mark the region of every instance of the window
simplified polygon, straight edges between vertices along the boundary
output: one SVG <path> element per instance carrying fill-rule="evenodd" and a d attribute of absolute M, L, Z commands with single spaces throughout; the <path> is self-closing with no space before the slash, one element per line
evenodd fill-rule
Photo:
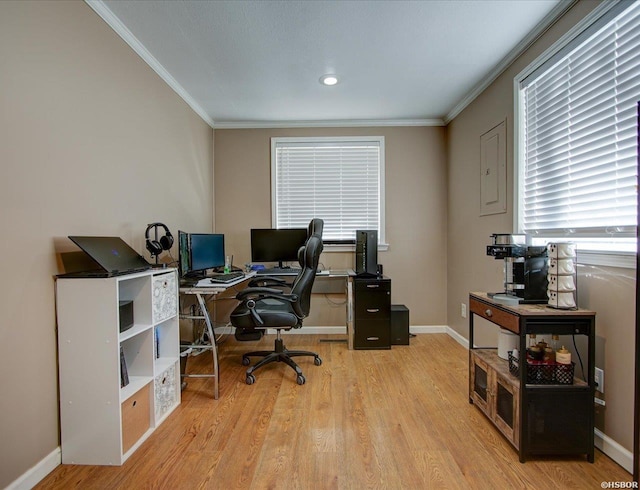
<path fill-rule="evenodd" d="M 319 137 L 315 138 L 272 138 L 272 220 L 274 228 L 289 228 L 306 227 L 311 219 L 315 217 L 324 219 L 323 241 L 327 244 L 353 244 L 355 240 L 355 231 L 359 229 L 378 230 L 379 243 L 384 245 L 384 137 L 359 137 L 329 138 Z"/>
<path fill-rule="evenodd" d="M 555 47 L 516 78 L 519 161 L 517 193 L 518 210 L 516 214 L 518 230 L 543 241 L 570 240 L 578 242 L 578 249 L 614 252 L 635 251 L 637 216 L 637 105 L 640 98 L 640 2 L 603 3 L 588 20 L 588 27 L 581 26 L 569 34 L 560 47 Z"/>

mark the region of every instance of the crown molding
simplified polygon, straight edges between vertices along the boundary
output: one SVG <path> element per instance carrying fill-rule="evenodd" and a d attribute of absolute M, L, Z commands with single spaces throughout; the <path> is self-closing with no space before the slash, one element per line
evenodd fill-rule
<path fill-rule="evenodd" d="M 91 7 L 136 53 L 190 106 L 210 127 L 214 128 L 214 122 L 205 111 L 187 92 L 169 73 L 159 62 L 101 0 L 85 0 L 85 3 Z"/>
<path fill-rule="evenodd" d="M 543 18 L 531 32 L 498 63 L 477 86 L 458 103 L 444 118 L 445 125 L 449 123 L 458 115 L 499 77 L 504 71 L 536 41 L 568 11 L 572 7 L 579 1 L 577 0 L 562 0 L 559 4 Z"/>
<path fill-rule="evenodd" d="M 332 127 L 393 127 L 424 126 L 445 126 L 459 114 L 492 83 L 523 53 L 541 36 L 568 10 L 579 0 L 563 0 L 505 57 L 500 61 L 486 77 L 443 118 L 401 120 L 335 120 L 313 121 L 221 121 L 215 122 L 207 113 L 169 73 L 160 63 L 113 13 L 102 0 L 83 0 L 160 76 L 210 127 L 217 129 L 307 128 Z"/>
<path fill-rule="evenodd" d="M 214 129 L 236 129 L 293 128 L 336 127 L 397 127 L 420 126 L 445 126 L 444 120 L 440 119 L 418 119 L 414 120 L 337 120 L 307 121 L 216 121 Z"/>

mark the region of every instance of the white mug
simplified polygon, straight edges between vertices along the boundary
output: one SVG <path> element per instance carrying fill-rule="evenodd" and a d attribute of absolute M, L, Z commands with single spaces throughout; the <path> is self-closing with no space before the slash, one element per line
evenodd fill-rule
<path fill-rule="evenodd" d="M 548 290 L 547 293 L 549 299 L 548 304 L 553 307 L 560 308 L 575 308 L 576 304 L 573 292 L 561 292 Z"/>
<path fill-rule="evenodd" d="M 551 258 L 563 259 L 568 258 L 572 258 L 576 256 L 576 244 L 571 242 L 565 243 L 550 243 L 547 245 L 548 257 Z"/>
<path fill-rule="evenodd" d="M 548 289 L 552 291 L 568 292 L 576 290 L 574 275 L 560 275 L 550 274 L 547 276 L 548 282 Z"/>
<path fill-rule="evenodd" d="M 553 258 L 549 260 L 548 272 L 551 274 L 559 274 L 563 275 L 568 274 L 575 274 L 575 267 L 573 259 L 563 259 Z"/>

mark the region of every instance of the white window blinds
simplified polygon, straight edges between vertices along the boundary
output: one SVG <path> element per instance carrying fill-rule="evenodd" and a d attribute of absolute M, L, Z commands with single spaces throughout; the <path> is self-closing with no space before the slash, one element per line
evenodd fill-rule
<path fill-rule="evenodd" d="M 521 107 L 524 111 L 523 155 L 524 163 L 520 176 L 521 193 L 520 228 L 526 233 L 545 236 L 573 236 L 577 237 L 634 236 L 636 223 L 637 103 L 640 99 L 640 2 L 636 2 L 624 11 L 620 8 L 589 28 L 571 43 L 521 82 Z"/>
<path fill-rule="evenodd" d="M 272 203 L 273 225 L 277 228 L 289 228 L 306 227 L 311 219 L 315 217 L 324 219 L 323 239 L 327 243 L 337 243 L 354 242 L 356 229 L 378 229 L 380 243 L 383 243 L 383 215 L 384 137 L 368 137 L 364 138 L 272 138 Z"/>

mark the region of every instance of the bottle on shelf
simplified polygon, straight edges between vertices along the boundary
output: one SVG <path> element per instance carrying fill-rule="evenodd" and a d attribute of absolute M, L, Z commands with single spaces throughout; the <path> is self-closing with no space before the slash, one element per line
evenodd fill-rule
<path fill-rule="evenodd" d="M 566 346 L 562 346 L 556 353 L 556 362 L 560 364 L 571 364 L 571 353 L 564 347 Z"/>
<path fill-rule="evenodd" d="M 529 347 L 527 351 L 527 357 L 529 362 L 534 361 L 541 361 L 543 356 L 543 351 L 540 346 L 536 341 L 536 334 L 529 334 L 529 343 L 530 341 Z"/>
<path fill-rule="evenodd" d="M 555 352 L 552 347 L 548 347 L 544 349 L 543 359 L 543 363 L 546 364 L 551 364 L 549 365 L 555 364 L 556 360 L 556 357 Z"/>

